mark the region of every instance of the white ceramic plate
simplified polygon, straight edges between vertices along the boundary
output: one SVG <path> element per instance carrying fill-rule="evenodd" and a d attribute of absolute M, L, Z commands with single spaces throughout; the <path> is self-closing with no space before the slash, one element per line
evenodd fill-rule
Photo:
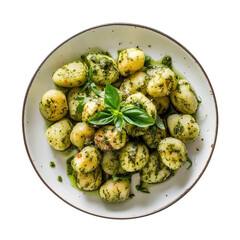
<path fill-rule="evenodd" d="M 163 33 L 156 30 L 143 26 L 128 24 L 119 24 L 117 23 L 98 26 L 84 31 L 74 36 L 63 43 L 59 46 L 45 59 L 37 70 L 32 79 L 27 90 L 24 102 L 23 111 L 23 133 L 26 149 L 33 166 L 39 176 L 49 189 L 65 202 L 82 211 L 98 216 L 110 218 L 133 218 L 140 217 L 155 213 L 164 209 L 176 202 L 188 192 L 197 182 L 205 170 L 210 160 L 216 142 L 218 123 L 218 118 L 216 101 L 212 87 L 208 78 L 205 72 L 198 61 L 188 50 L 175 40 Z M 107 204 L 102 201 L 99 196 L 86 194 L 72 187 L 66 173 L 66 157 L 51 148 L 45 138 L 46 123 L 39 111 L 39 102 L 42 96 L 47 90 L 55 88 L 51 77 L 54 71 L 66 63 L 86 52 L 93 48 L 100 48 L 109 51 L 115 59 L 117 56 L 117 50 L 138 46 L 142 49 L 146 55 L 150 55 L 153 59 L 157 60 L 162 58 L 166 53 L 172 57 L 174 67 L 189 80 L 202 101 L 198 110 L 199 124 L 201 129 L 201 133 L 197 140 L 192 143 L 187 144 L 189 156 L 193 161 L 193 166 L 187 171 L 188 163 L 185 163 L 176 174 L 176 175 L 163 183 L 150 186 L 150 195 L 136 191 L 135 186 L 139 180 L 137 175 L 133 177 L 132 185 L 132 193 L 136 195 L 131 199 L 118 204 Z M 55 169 L 49 166 L 50 161 L 54 161 L 56 165 Z M 59 175 L 63 178 L 62 184 L 56 180 Z"/>

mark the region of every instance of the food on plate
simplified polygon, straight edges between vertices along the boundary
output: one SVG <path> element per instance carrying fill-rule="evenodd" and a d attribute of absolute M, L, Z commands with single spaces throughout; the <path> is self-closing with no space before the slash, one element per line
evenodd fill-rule
<path fill-rule="evenodd" d="M 130 48 L 128 49 L 124 49 L 119 52 L 118 61 L 118 67 L 119 71 L 122 76 L 129 76 L 129 75 L 134 73 L 139 70 L 144 66 L 145 59 L 145 55 L 143 51 L 141 49 L 137 48 Z"/>
<path fill-rule="evenodd" d="M 180 140 L 183 142 L 189 142 L 193 141 L 199 136 L 200 132 L 200 130 L 196 120 L 190 115 L 188 114 L 171 114 L 167 119 L 168 128 L 171 135 L 171 136 Z"/>
<path fill-rule="evenodd" d="M 119 50 L 117 61 L 107 52 L 94 50 L 82 55 L 80 59 L 67 63 L 53 74 L 53 81 L 61 90 L 50 90 L 43 95 L 39 107 L 43 117 L 53 122 L 46 132 L 46 137 L 49 144 L 56 151 L 68 151 L 72 148 L 74 154 L 67 160 L 68 176 L 75 180 L 75 184 L 80 190 L 88 192 L 98 190 L 101 199 L 108 203 L 117 203 L 127 200 L 131 195 L 132 176 L 138 174 L 140 183 L 134 188 L 144 193 L 149 193 L 146 184 L 154 184 L 164 182 L 187 161 L 191 163 L 185 143 L 194 141 L 200 135 L 200 129 L 196 120 L 192 114 L 196 112 L 199 104 L 195 93 L 189 81 L 185 79 L 173 69 L 171 57 L 166 56 L 160 61 L 153 60 L 137 47 Z"/>
<path fill-rule="evenodd" d="M 91 172 L 96 169 L 99 165 L 102 158 L 100 151 L 94 146 L 87 146 L 79 152 L 72 161 L 72 166 L 75 171 L 85 173 Z"/>
<path fill-rule="evenodd" d="M 41 100 L 39 105 L 40 109 L 40 111 L 44 117 L 45 118 L 50 121 L 57 121 L 61 119 L 66 115 L 68 111 L 68 107 L 67 100 L 65 95 L 62 91 L 58 90 L 48 90 L 43 96 Z"/>
<path fill-rule="evenodd" d="M 84 62 L 80 61 L 74 61 L 69 63 L 68 63 L 56 70 L 52 77 L 53 80 L 55 84 L 59 85 L 57 86 L 68 87 L 76 87 L 84 85 L 87 80 L 88 73 L 88 69 L 86 64 Z"/>
<path fill-rule="evenodd" d="M 173 170 L 180 168 L 187 159 L 187 150 L 185 144 L 181 141 L 175 138 L 169 137 L 160 141 L 159 145 L 158 146 L 158 151 L 163 163 L 168 167 Z"/>
<path fill-rule="evenodd" d="M 198 107 L 198 101 L 195 93 L 189 82 L 185 79 L 182 79 L 178 81 L 178 82 L 176 90 L 171 93 L 170 96 L 171 101 L 175 108 L 182 113 L 187 114 L 191 114 L 195 113 Z"/>
<path fill-rule="evenodd" d="M 55 123 L 48 128 L 46 132 L 46 136 L 47 140 L 51 147 L 55 149 L 56 150 L 62 151 L 66 149 L 71 145 L 70 136 L 72 128 L 72 124 L 70 120 L 66 118 L 63 119 Z"/>
<path fill-rule="evenodd" d="M 128 180 L 117 180 L 115 181 L 111 179 L 109 179 L 102 185 L 99 191 L 100 197 L 105 201 L 110 203 L 114 203 L 121 202 L 125 200 L 129 197 L 130 193 L 130 181 Z"/>

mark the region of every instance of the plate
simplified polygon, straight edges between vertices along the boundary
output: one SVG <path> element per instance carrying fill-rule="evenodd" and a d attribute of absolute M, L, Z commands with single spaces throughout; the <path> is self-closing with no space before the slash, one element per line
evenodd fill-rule
<path fill-rule="evenodd" d="M 73 207 L 87 213 L 97 216 L 119 219 L 126 219 L 146 216 L 160 211 L 172 205 L 184 196 L 197 182 L 204 172 L 210 160 L 216 143 L 218 124 L 218 117 L 216 100 L 213 89 L 207 75 L 202 67 L 195 57 L 183 46 L 177 41 L 165 34 L 157 30 L 144 26 L 129 24 L 114 23 L 94 27 L 81 32 L 70 38 L 60 45 L 49 54 L 36 71 L 30 83 L 24 100 L 22 118 L 23 135 L 26 148 L 29 158 L 36 172 L 47 187 L 61 199 Z M 135 187 L 138 183 L 139 179 L 139 175 L 134 175 L 131 186 L 131 191 L 135 196 L 127 201 L 116 204 L 109 204 L 104 202 L 98 197 L 96 192 L 88 194 L 73 187 L 66 173 L 66 160 L 71 153 L 67 154 L 60 153 L 54 150 L 49 146 L 45 136 L 45 132 L 47 125 L 39 110 L 39 103 L 43 94 L 50 89 L 56 89 L 51 78 L 54 71 L 66 63 L 77 58 L 82 54 L 94 48 L 99 48 L 108 51 L 116 59 L 118 49 L 130 48 L 131 47 L 138 47 L 143 50 L 146 55 L 150 55 L 155 60 L 161 59 L 166 54 L 172 56 L 174 68 L 188 79 L 197 93 L 202 100 L 197 113 L 198 122 L 201 130 L 200 136 L 193 142 L 187 144 L 188 152 L 188 156 L 192 159 L 193 163 L 192 167 L 187 170 L 188 164 L 187 162 L 178 170 L 174 177 L 160 184 L 154 184 L 149 187 L 150 194 L 148 194 L 136 191 Z M 56 167 L 52 168 L 48 165 L 51 161 L 55 162 Z M 57 181 L 58 176 L 62 176 L 63 182 Z"/>

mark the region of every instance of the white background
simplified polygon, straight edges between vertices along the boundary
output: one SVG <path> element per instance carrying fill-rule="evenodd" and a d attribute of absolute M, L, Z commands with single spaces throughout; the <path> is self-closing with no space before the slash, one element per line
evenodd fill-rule
<path fill-rule="evenodd" d="M 1 121 L 0 212 L 0 239 L 80 239 L 86 238 L 111 239 L 134 239 L 138 238 L 177 239 L 239 239 L 240 191 L 239 171 L 240 167 L 239 146 L 239 100 L 240 76 L 239 72 L 240 64 L 240 18 L 238 1 L 211 1 L 161 0 L 133 1 L 128 0 L 114 1 L 94 0 L 83 1 L 79 0 L 57 1 L 5 1 L 1 3 L 0 13 L 1 31 L 0 43 Z M 57 46 L 71 36 L 89 27 L 110 22 L 125 22 L 141 24 L 155 28 L 169 35 L 177 40 L 190 50 L 203 66 L 211 81 L 217 98 L 219 110 L 219 130 L 217 144 L 211 161 L 206 171 L 200 180 L 190 192 L 178 202 L 162 212 L 146 217 L 133 220 L 110 220 L 92 216 L 81 212 L 71 207 L 56 197 L 41 181 L 35 172 L 27 156 L 23 142 L 21 124 L 21 114 L 24 95 L 33 74 L 44 58 Z"/>

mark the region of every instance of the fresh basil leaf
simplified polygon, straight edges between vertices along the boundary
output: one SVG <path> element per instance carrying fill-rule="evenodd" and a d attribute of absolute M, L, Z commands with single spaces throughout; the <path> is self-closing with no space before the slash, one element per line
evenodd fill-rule
<path fill-rule="evenodd" d="M 161 116 L 157 115 L 156 122 L 157 127 L 159 127 L 159 128 L 164 130 L 165 128 L 165 126 L 163 120 L 159 117 Z"/>
<path fill-rule="evenodd" d="M 85 105 L 91 98 L 87 97 L 88 98 L 84 98 L 79 104 L 76 109 L 75 114 L 79 114 L 83 112 L 83 109 Z"/>
<path fill-rule="evenodd" d="M 144 193 L 150 193 L 148 190 L 147 186 L 148 185 L 143 182 L 141 180 L 139 185 L 136 185 L 137 192 L 138 191 L 140 191 Z"/>
<path fill-rule="evenodd" d="M 197 102 L 200 104 L 201 102 L 202 104 L 202 100 L 201 97 L 196 95 Z"/>
<path fill-rule="evenodd" d="M 187 156 L 187 162 L 191 163 L 190 164 L 187 169 L 187 171 L 190 167 L 191 169 L 192 164 L 192 160 Z"/>
<path fill-rule="evenodd" d="M 155 123 L 154 119 L 143 110 L 137 107 L 130 107 L 123 110 L 122 109 L 123 118 L 125 121 L 131 124 L 141 127 L 145 127 L 153 125 Z"/>
<path fill-rule="evenodd" d="M 114 120 L 114 124 L 118 131 L 121 132 L 122 131 L 123 123 L 123 116 L 120 112 L 117 116 L 115 116 Z"/>
<path fill-rule="evenodd" d="M 90 84 L 90 82 L 86 82 L 84 86 L 81 88 L 79 92 L 81 93 L 85 91 L 86 89 Z"/>
<path fill-rule="evenodd" d="M 110 108 L 118 110 L 120 109 L 120 97 L 118 92 L 117 89 L 112 86 L 108 83 L 106 85 L 104 101 L 104 107 Z"/>
<path fill-rule="evenodd" d="M 91 67 L 89 69 L 88 77 L 88 81 L 92 81 L 92 77 L 93 71 Z"/>
<path fill-rule="evenodd" d="M 121 175 L 117 176 L 118 169 L 116 169 L 112 176 L 113 181 L 122 180 L 130 179 L 131 178 L 131 174 L 129 175 Z"/>
<path fill-rule="evenodd" d="M 99 112 L 93 116 L 89 119 L 89 122 L 96 125 L 104 125 L 109 123 L 113 121 L 114 120 L 114 116 L 107 110 L 103 110 Z"/>

